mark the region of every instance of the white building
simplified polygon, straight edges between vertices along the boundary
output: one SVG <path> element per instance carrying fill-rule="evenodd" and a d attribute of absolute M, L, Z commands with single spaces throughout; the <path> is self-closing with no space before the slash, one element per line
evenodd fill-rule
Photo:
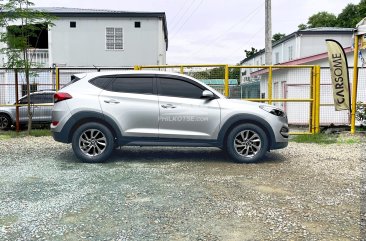
<path fill-rule="evenodd" d="M 29 58 L 35 67 L 97 67 L 120 67 L 132 67 L 136 65 L 166 65 L 166 52 L 168 48 L 168 35 L 166 17 L 165 12 L 131 12 L 108 10 L 65 8 L 56 8 L 35 8 L 35 10 L 44 12 L 56 17 L 49 31 L 43 30 L 38 33 L 39 38 L 31 38 L 30 43 L 33 48 L 29 50 Z M 14 71 L 1 69 L 0 74 L 0 104 L 10 104 L 15 102 L 14 78 L 15 79 Z M 55 71 L 46 70 L 37 71 L 37 75 L 31 78 L 31 90 L 53 89 L 55 85 Z M 87 70 L 80 70 L 59 72 L 62 84 L 67 83 L 73 73 Z M 25 76 L 19 73 L 19 97 L 26 93 Z M 7 56 L 0 54 L 0 66 L 7 62 Z M 13 26 L 19 26 L 20 22 L 14 21 Z M 7 47 L 2 42 L 0 47 Z M 8 29 L 0 29 L 3 33 Z"/>
<path fill-rule="evenodd" d="M 36 45 L 36 41 L 31 42 L 34 48 L 31 52 L 31 56 L 34 62 L 41 63 L 44 67 L 61 66 L 73 67 L 92 66 L 109 67 L 143 65 L 162 65 L 166 64 L 166 51 L 168 48 L 168 37 L 166 17 L 164 12 L 127 12 L 123 11 L 67 8 L 35 8 L 35 10 L 41 11 L 47 13 L 56 17 L 54 24 L 49 31 L 42 31 Z M 2 61 L 7 61 L 3 55 Z"/>
<path fill-rule="evenodd" d="M 274 43 L 272 51 L 272 61 L 274 65 L 321 65 L 321 98 L 320 121 L 322 125 L 327 125 L 332 124 L 341 125 L 349 123 L 349 113 L 346 111 L 340 111 L 336 112 L 333 103 L 333 97 L 326 44 L 325 39 L 333 39 L 339 42 L 344 48 L 347 58 L 349 67 L 353 66 L 353 52 L 352 47 L 353 41 L 352 36 L 353 32 L 353 28 L 314 28 L 312 29 L 300 30 L 289 35 Z M 275 69 L 273 72 L 273 98 L 310 98 L 310 69 Z M 283 103 L 274 103 L 287 111 L 290 124 L 295 124 L 306 125 L 309 121 L 309 104 L 304 102 L 300 103 Z M 249 80 L 255 79 L 260 80 L 260 97 L 264 98 L 268 97 L 268 72 L 260 68 L 253 68 L 249 69 L 242 69 L 241 82 L 244 83 Z M 241 61 L 241 65 L 264 65 L 265 61 L 265 54 L 263 49 L 252 56 Z M 366 89 L 366 82 L 363 78 L 365 71 L 360 68 L 358 91 L 358 98 L 361 102 L 366 100 L 366 94 L 361 89 Z M 349 69 L 351 81 L 353 74 L 352 68 Z M 363 64 L 359 62 L 359 67 Z"/>

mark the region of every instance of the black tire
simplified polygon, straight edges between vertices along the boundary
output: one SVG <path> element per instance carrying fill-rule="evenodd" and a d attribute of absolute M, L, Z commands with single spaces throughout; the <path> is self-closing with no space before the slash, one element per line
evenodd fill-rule
<path fill-rule="evenodd" d="M 240 124 L 232 129 L 228 135 L 226 141 L 226 151 L 233 161 L 240 163 L 253 163 L 257 162 L 263 158 L 267 151 L 269 143 L 266 135 L 263 129 L 253 124 Z"/>
<path fill-rule="evenodd" d="M 114 138 L 112 132 L 105 126 L 98 123 L 92 122 L 84 124 L 77 128 L 73 135 L 72 142 L 72 147 L 75 154 L 81 161 L 91 163 L 96 163 L 105 162 L 109 158 L 113 151 L 114 147 Z"/>
<path fill-rule="evenodd" d="M 11 119 L 8 115 L 4 114 L 0 114 L 0 130 L 6 130 L 10 129 L 12 123 Z"/>

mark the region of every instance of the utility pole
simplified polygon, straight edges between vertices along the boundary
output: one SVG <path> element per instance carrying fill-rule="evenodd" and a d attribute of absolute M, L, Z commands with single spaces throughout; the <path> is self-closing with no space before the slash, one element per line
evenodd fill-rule
<path fill-rule="evenodd" d="M 272 65 L 272 31 L 271 12 L 271 0 L 265 0 L 265 64 L 268 65 Z"/>

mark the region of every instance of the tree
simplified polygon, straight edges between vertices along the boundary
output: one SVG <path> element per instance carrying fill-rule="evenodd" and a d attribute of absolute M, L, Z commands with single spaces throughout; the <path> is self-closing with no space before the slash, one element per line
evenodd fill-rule
<path fill-rule="evenodd" d="M 362 19 L 359 14 L 359 9 L 357 5 L 352 4 L 348 4 L 337 17 L 337 26 L 342 27 L 347 27 L 351 28 L 355 27 L 358 22 Z"/>
<path fill-rule="evenodd" d="M 258 52 L 258 50 L 253 47 L 251 47 L 251 50 L 244 50 L 246 55 L 246 58 L 248 58 L 252 56 Z"/>
<path fill-rule="evenodd" d="M 309 27 L 305 24 L 301 24 L 299 25 L 298 26 L 298 30 L 304 30 L 308 28 Z"/>
<path fill-rule="evenodd" d="M 308 22 L 308 24 L 307 22 L 309 28 L 324 27 L 333 27 L 337 26 L 337 17 L 333 14 L 324 11 L 315 14 L 309 17 Z"/>
<path fill-rule="evenodd" d="M 281 39 L 287 35 L 285 34 L 281 33 L 277 33 L 273 35 L 272 39 L 272 43 L 273 43 L 280 40 Z"/>
<path fill-rule="evenodd" d="M 0 34 L 0 42 L 4 43 L 6 47 L 1 48 L 0 52 L 7 56 L 7 62 L 3 64 L 8 68 L 15 68 L 24 70 L 27 88 L 27 100 L 28 104 L 27 108 L 28 118 L 28 134 L 30 134 L 32 123 L 32 115 L 30 99 L 30 69 L 33 67 L 37 67 L 32 62 L 32 56 L 30 56 L 29 51 L 31 47 L 30 40 L 35 38 L 35 49 L 37 46 L 39 37 L 42 30 L 47 29 L 53 25 L 52 21 L 54 18 L 42 12 L 29 8 L 35 4 L 26 0 L 9 0 L 6 2 L 0 4 L 1 11 L 0 14 L 0 27 L 6 30 Z"/>

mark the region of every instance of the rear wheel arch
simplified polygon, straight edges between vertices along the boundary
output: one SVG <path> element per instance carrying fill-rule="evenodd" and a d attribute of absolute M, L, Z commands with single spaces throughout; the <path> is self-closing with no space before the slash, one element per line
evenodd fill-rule
<path fill-rule="evenodd" d="M 94 112 L 81 112 L 83 113 L 76 114 L 72 117 L 71 126 L 69 130 L 68 137 L 68 141 L 71 142 L 73 135 L 78 128 L 83 124 L 93 122 L 101 124 L 105 126 L 110 130 L 114 137 L 114 138 L 118 140 L 122 137 L 120 133 L 120 131 L 116 123 L 111 119 L 100 113 Z"/>

